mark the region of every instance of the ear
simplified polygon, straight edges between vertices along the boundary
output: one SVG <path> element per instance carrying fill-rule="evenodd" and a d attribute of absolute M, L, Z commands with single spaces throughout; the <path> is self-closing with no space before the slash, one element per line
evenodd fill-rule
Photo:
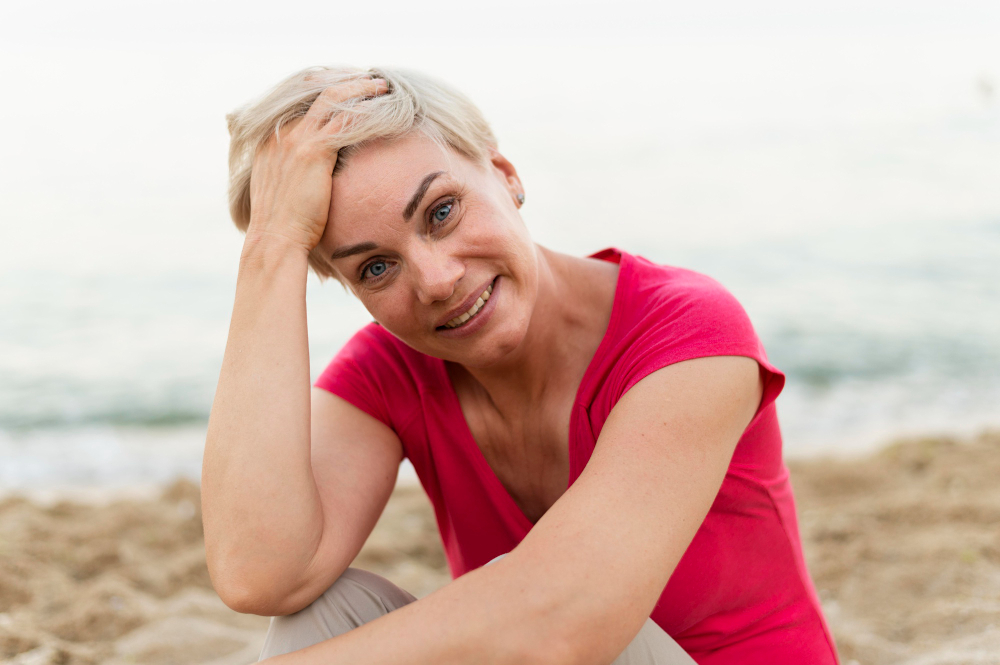
<path fill-rule="evenodd" d="M 490 164 L 494 173 L 504 184 L 515 204 L 520 207 L 517 197 L 524 194 L 524 189 L 518 176 L 515 168 L 495 147 L 489 146 L 489 152 Z"/>

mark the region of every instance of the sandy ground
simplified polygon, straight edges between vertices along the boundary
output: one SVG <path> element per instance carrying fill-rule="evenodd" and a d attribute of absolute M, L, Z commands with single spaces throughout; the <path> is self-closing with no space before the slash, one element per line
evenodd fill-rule
<path fill-rule="evenodd" d="M 807 558 L 845 663 L 918 665 L 1000 663 L 1000 433 L 966 441 L 931 439 L 899 443 L 869 458 L 847 461 L 813 460 L 791 464 Z M 63 502 L 45 505 L 13 497 L 0 502 L 0 659 L 24 665 L 111 663 L 241 665 L 255 661 L 268 620 L 231 612 L 212 592 L 206 572 L 197 487 L 178 481 L 155 500 L 130 500 L 101 505 Z M 399 487 L 355 565 L 378 572 L 421 597 L 449 580 L 429 505 L 418 487 Z"/>
<path fill-rule="evenodd" d="M 1000 432 L 967 441 L 928 439 L 899 443 L 870 458 L 851 461 L 813 461 L 790 464 L 806 557 L 844 663 L 925 665 L 1000 664 Z"/>

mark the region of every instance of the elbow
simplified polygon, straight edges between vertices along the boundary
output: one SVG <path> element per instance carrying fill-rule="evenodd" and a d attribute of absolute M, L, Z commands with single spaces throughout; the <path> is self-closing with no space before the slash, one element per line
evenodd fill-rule
<path fill-rule="evenodd" d="M 223 603 L 231 609 L 242 614 L 254 614 L 262 616 L 280 616 L 273 598 L 266 597 L 255 589 L 246 586 L 240 587 L 233 585 L 226 585 L 213 581 L 213 587 Z"/>
<path fill-rule="evenodd" d="M 255 547 L 242 543 L 220 542 L 206 534 L 206 561 L 212 586 L 225 605 L 239 613 L 272 617 L 289 615 L 304 609 L 319 597 L 347 567 L 347 562 L 341 568 L 338 561 L 325 560 L 320 566 L 300 553 L 291 553 L 261 546 Z"/>
<path fill-rule="evenodd" d="M 254 614 L 264 616 L 277 616 L 276 593 L 272 590 L 267 589 L 264 585 L 254 582 L 254 577 L 249 575 L 242 575 L 235 571 L 224 573 L 214 569 L 210 566 L 210 576 L 213 588 L 224 604 L 234 611 L 244 614 Z"/>
<path fill-rule="evenodd" d="M 213 588 L 225 605 L 236 612 L 264 616 L 282 616 L 294 613 L 306 607 L 315 599 L 307 596 L 308 590 L 303 584 L 292 584 L 273 571 L 248 570 L 244 567 L 232 565 L 225 566 L 213 565 L 209 563 L 209 573 Z"/>
<path fill-rule="evenodd" d="M 213 587 L 224 604 L 234 611 L 244 614 L 251 614 L 270 617 L 275 616 L 283 616 L 295 613 L 309 605 L 311 601 L 298 599 L 295 594 L 288 593 L 261 585 L 222 583 L 213 580 Z"/>
<path fill-rule="evenodd" d="M 222 584 L 213 580 L 212 587 L 229 609 L 242 614 L 258 614 L 262 616 L 278 616 L 275 611 L 274 603 L 272 599 L 262 597 L 255 589 L 246 586 L 240 587 L 234 585 Z"/>

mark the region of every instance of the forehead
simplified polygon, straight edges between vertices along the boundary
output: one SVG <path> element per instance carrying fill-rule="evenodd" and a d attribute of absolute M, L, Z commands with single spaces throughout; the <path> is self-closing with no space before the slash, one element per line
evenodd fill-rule
<path fill-rule="evenodd" d="M 380 139 L 367 144 L 352 152 L 333 179 L 334 197 L 332 204 L 335 208 L 342 204 L 350 205 L 353 201 L 365 198 L 374 198 L 385 201 L 388 196 L 404 204 L 424 177 L 429 173 L 436 171 L 454 172 L 465 160 L 452 150 L 442 147 L 420 133 L 412 133 L 401 138 L 392 140 Z"/>
<path fill-rule="evenodd" d="M 340 243 L 352 241 L 371 230 L 373 225 L 383 226 L 388 221 L 392 226 L 404 224 L 403 211 L 426 176 L 431 173 L 442 171 L 447 174 L 437 178 L 431 189 L 447 180 L 461 179 L 474 166 L 471 161 L 453 151 L 439 145 L 421 133 L 415 132 L 400 138 L 391 140 L 380 139 L 364 145 L 351 154 L 334 177 L 328 226 L 324 241 L 331 237 Z"/>

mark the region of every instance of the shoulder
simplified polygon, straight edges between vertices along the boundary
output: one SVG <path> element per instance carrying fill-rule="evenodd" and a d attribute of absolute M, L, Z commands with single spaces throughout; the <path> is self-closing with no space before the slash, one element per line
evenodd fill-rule
<path fill-rule="evenodd" d="M 595 391 L 604 393 L 612 404 L 638 382 L 656 370 L 684 361 L 713 356 L 742 356 L 756 360 L 762 368 L 780 379 L 782 373 L 768 363 L 764 349 L 746 312 L 737 299 L 720 283 L 709 276 L 687 269 L 656 264 L 644 258 L 615 250 L 617 257 L 598 254 L 598 258 L 617 259 L 621 266 L 614 308 L 606 339 L 595 367 Z"/>
<path fill-rule="evenodd" d="M 436 374 L 433 364 L 440 361 L 413 350 L 374 321 L 362 328 L 350 338 L 328 364 L 315 382 L 315 386 L 341 397 L 399 432 L 403 421 L 411 420 L 410 407 L 419 404 L 419 396 L 427 385 L 433 385 Z"/>
<path fill-rule="evenodd" d="M 392 371 L 405 371 L 419 377 L 433 371 L 435 362 L 440 363 L 439 359 L 433 358 L 411 348 L 376 322 L 371 322 L 359 330 L 349 339 L 335 356 L 325 372 L 334 371 L 345 363 L 352 363 L 368 372 L 378 372 L 396 368 Z"/>
<path fill-rule="evenodd" d="M 734 343 L 743 351 L 752 350 L 756 353 L 759 342 L 747 312 L 729 290 L 713 278 L 695 271 L 677 267 L 656 264 L 642 257 L 622 253 L 622 283 L 619 295 L 621 299 L 620 324 L 633 335 L 651 333 L 661 337 L 665 335 L 677 343 L 691 344 L 708 348 L 718 345 L 731 348 Z M 721 352 L 710 355 L 725 355 Z"/>
<path fill-rule="evenodd" d="M 332 365 L 338 361 L 349 361 L 364 366 L 376 365 L 401 361 L 408 350 L 412 351 L 379 324 L 373 321 L 359 330 L 347 341 L 334 358 Z"/>

